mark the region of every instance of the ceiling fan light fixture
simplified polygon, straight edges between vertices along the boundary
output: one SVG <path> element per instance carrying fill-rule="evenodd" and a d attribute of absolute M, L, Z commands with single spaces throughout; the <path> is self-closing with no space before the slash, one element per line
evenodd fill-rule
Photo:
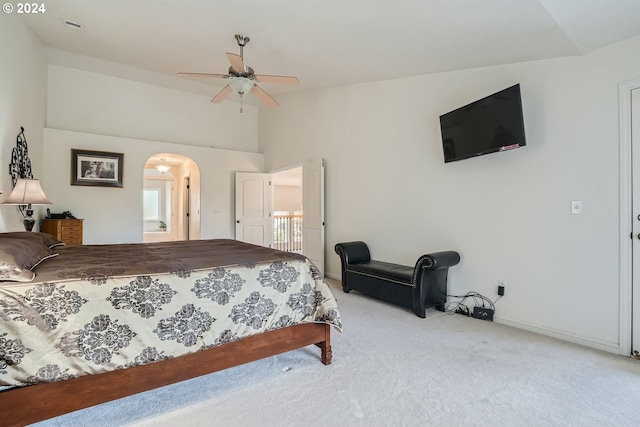
<path fill-rule="evenodd" d="M 252 89 L 255 84 L 253 80 L 245 77 L 234 77 L 230 78 L 229 85 L 234 91 L 240 95 L 243 95 L 247 93 Z"/>
<path fill-rule="evenodd" d="M 265 104 L 269 107 L 274 108 L 278 106 L 277 101 L 261 88 L 257 83 L 274 83 L 292 85 L 299 85 L 298 78 L 291 76 L 269 75 L 256 75 L 251 67 L 244 63 L 243 50 L 244 46 L 249 42 L 250 38 L 240 34 L 236 34 L 235 37 L 240 49 L 240 55 L 229 52 L 225 53 L 230 63 L 228 74 L 200 73 L 189 73 L 181 72 L 177 74 L 182 77 L 210 77 L 227 80 L 227 85 L 214 96 L 211 100 L 212 103 L 222 103 L 233 92 L 239 95 L 241 105 L 240 112 L 243 112 L 243 96 L 250 92 L 258 97 Z"/>

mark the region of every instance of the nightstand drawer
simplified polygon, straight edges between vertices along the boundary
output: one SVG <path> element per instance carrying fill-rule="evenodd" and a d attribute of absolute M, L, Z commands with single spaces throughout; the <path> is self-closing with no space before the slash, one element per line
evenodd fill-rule
<path fill-rule="evenodd" d="M 72 230 L 63 228 L 61 235 L 61 239 L 58 239 L 68 245 L 82 244 L 82 231 L 75 229 Z"/>
<path fill-rule="evenodd" d="M 51 234 L 59 240 L 67 245 L 79 245 L 83 244 L 83 219 L 44 219 L 42 222 L 40 231 L 46 233 Z"/>

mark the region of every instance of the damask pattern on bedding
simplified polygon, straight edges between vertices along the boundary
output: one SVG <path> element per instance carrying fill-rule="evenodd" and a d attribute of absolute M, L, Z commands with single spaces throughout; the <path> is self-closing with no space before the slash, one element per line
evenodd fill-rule
<path fill-rule="evenodd" d="M 336 300 L 314 265 L 304 257 L 229 240 L 203 240 L 205 241 L 120 245 L 71 246 L 59 248 L 59 255 L 38 266 L 34 283 L 0 283 L 0 385 L 15 386 L 54 381 L 130 367 L 194 352 L 271 330 L 307 322 L 326 322 L 340 330 L 342 326 Z"/>

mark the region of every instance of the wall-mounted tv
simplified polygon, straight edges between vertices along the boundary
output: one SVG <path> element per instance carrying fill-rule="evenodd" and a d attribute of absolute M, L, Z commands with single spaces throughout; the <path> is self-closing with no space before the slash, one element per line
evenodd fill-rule
<path fill-rule="evenodd" d="M 472 157 L 521 147 L 526 145 L 521 98 L 520 84 L 512 86 L 440 116 L 440 122 L 445 163 L 456 161 Z"/>

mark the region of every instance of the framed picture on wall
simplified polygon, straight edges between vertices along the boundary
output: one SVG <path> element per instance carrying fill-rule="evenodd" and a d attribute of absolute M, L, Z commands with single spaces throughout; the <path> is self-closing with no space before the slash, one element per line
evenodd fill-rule
<path fill-rule="evenodd" d="M 71 149 L 71 185 L 92 186 L 123 187 L 123 167 L 124 153 L 119 153 Z"/>

